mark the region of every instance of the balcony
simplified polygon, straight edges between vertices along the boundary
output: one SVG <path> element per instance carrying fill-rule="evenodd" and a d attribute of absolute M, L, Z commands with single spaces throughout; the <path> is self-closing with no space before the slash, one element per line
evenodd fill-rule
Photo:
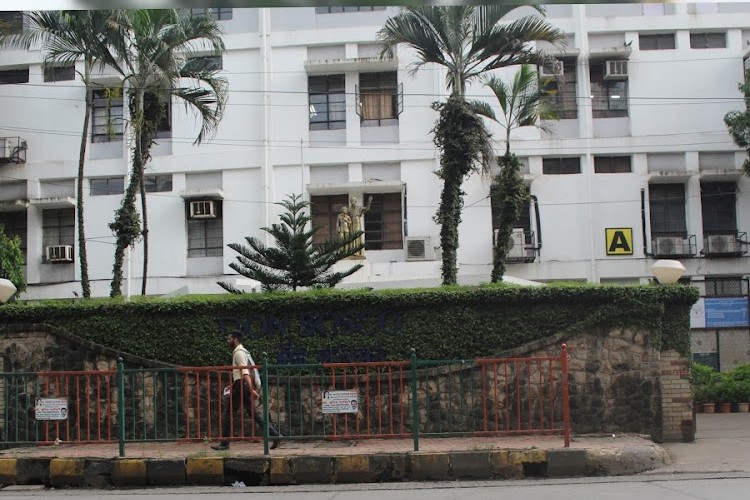
<path fill-rule="evenodd" d="M 664 234 L 662 235 L 653 235 L 651 241 L 651 253 L 653 257 L 660 258 L 686 258 L 695 256 L 697 252 L 696 235 L 672 235 Z"/>
<path fill-rule="evenodd" d="M 725 233 L 720 234 L 710 234 L 704 235 L 703 242 L 703 249 L 700 253 L 710 258 L 735 257 L 740 257 L 746 254 L 748 242 L 746 232 Z"/>
<path fill-rule="evenodd" d="M 26 154 L 27 146 L 26 142 L 19 137 L 0 137 L 0 164 L 20 164 L 26 162 Z"/>

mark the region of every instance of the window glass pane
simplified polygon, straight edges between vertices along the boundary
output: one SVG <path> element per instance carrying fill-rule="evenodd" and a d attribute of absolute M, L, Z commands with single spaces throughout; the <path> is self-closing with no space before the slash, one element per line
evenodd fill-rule
<path fill-rule="evenodd" d="M 48 82 L 67 81 L 75 79 L 75 69 L 72 65 L 70 66 L 66 66 L 48 67 L 44 69 L 44 81 Z"/>
<path fill-rule="evenodd" d="M 685 210 L 685 188 L 683 184 L 651 184 L 649 187 L 649 199 L 651 230 L 652 236 L 668 236 L 670 235 L 687 237 Z"/>

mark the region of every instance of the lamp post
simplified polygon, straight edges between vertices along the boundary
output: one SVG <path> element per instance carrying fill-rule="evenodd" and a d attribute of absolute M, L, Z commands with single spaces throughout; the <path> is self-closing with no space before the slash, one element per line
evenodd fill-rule
<path fill-rule="evenodd" d="M 651 266 L 651 270 L 654 276 L 660 284 L 671 284 L 675 283 L 685 274 L 686 270 L 684 266 L 679 261 L 675 260 L 661 259 L 663 260 L 658 260 Z"/>

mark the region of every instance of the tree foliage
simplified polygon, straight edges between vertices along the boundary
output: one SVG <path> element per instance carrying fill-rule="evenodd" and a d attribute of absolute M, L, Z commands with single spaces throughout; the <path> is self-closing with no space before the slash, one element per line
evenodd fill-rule
<path fill-rule="evenodd" d="M 17 288 L 16 294 L 9 300 L 14 300 L 19 294 L 26 290 L 26 284 L 23 271 L 24 259 L 24 254 L 21 248 L 21 239 L 17 236 L 11 237 L 5 234 L 4 226 L 0 223 L 0 278 L 8 278 Z"/>
<path fill-rule="evenodd" d="M 365 247 L 361 241 L 362 231 L 350 233 L 348 238 L 331 241 L 319 246 L 313 243 L 313 236 L 320 229 L 315 227 L 307 228 L 312 219 L 306 214 L 305 209 L 310 204 L 301 199 L 301 195 L 292 194 L 278 204 L 287 211 L 280 216 L 281 223 L 261 228 L 273 237 L 276 243 L 276 247 L 267 247 L 256 237 L 246 237 L 247 246 L 233 242 L 227 246 L 238 253 L 237 261 L 230 264 L 231 268 L 241 275 L 260 282 L 266 291 L 318 287 L 331 288 L 363 267 L 360 263 L 344 271 L 331 271 L 332 267 L 339 261 L 355 254 Z M 233 293 L 241 293 L 231 283 L 219 282 L 220 286 Z"/>
<path fill-rule="evenodd" d="M 500 172 L 494 179 L 490 189 L 490 194 L 494 206 L 498 206 L 498 216 L 495 224 L 497 233 L 493 250 L 493 266 L 491 277 L 492 282 L 501 281 L 506 269 L 505 264 L 510 246 L 511 236 L 514 224 L 519 220 L 523 206 L 528 206 L 529 196 L 526 186 L 519 172 L 520 168 L 520 161 L 513 153 L 507 153 L 499 159 Z"/>
<path fill-rule="evenodd" d="M 745 106 L 745 111 L 731 111 L 725 115 L 724 121 L 734 142 L 740 147 L 744 148 L 747 152 L 749 157 L 743 162 L 743 168 L 746 175 L 750 176 L 750 70 L 745 75 L 745 81 L 737 86 L 744 96 Z"/>

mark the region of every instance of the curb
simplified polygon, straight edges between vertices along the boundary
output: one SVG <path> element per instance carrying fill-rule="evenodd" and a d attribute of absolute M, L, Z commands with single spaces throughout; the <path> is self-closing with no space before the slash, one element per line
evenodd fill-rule
<path fill-rule="evenodd" d="M 177 459 L 86 459 L 80 458 L 30 459 L 0 459 L 0 485 L 44 484 L 49 486 L 96 488 L 141 486 L 178 486 L 183 485 L 204 486 L 229 485 L 236 481 L 243 481 L 247 486 L 268 485 L 354 483 L 410 481 L 472 480 L 591 476 L 632 474 L 664 466 L 670 462 L 669 455 L 661 447 L 654 445 L 615 450 L 554 449 L 468 451 L 464 452 L 415 452 L 391 454 L 321 456 L 287 456 L 236 458 L 212 457 Z"/>

